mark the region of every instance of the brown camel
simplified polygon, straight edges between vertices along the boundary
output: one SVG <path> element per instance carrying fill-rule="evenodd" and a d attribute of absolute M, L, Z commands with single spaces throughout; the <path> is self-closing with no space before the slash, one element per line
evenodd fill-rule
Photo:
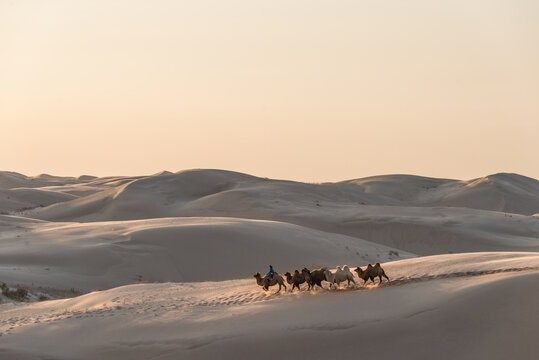
<path fill-rule="evenodd" d="M 279 285 L 279 289 L 277 293 L 281 290 L 281 286 L 284 286 L 285 290 L 287 289 L 286 284 L 285 286 L 283 277 L 276 272 L 273 275 L 272 279 L 270 280 L 261 277 L 260 273 L 257 272 L 253 277 L 257 280 L 256 281 L 257 285 L 262 286 L 265 291 L 268 291 L 270 286 L 276 285 L 277 284 Z"/>
<path fill-rule="evenodd" d="M 379 280 L 381 284 L 382 282 L 382 277 L 384 277 L 390 282 L 389 278 L 388 277 L 385 273 L 385 272 L 381 266 L 380 263 L 377 262 L 374 267 L 372 267 L 371 273 L 373 278 L 379 277 Z"/>
<path fill-rule="evenodd" d="M 371 274 L 372 265 L 371 267 L 370 263 L 365 270 L 364 270 L 359 267 L 358 267 L 354 270 L 358 275 L 359 278 L 364 280 L 364 281 L 363 285 L 367 284 L 366 283 L 369 279 L 373 281 L 374 283 L 374 278 Z"/>
<path fill-rule="evenodd" d="M 301 271 L 309 275 L 305 278 L 309 280 L 308 285 L 309 283 L 309 288 L 307 289 L 314 289 L 315 284 L 323 289 L 325 288 L 322 285 L 322 281 L 329 281 L 326 276 L 327 266 L 326 268 L 325 266 L 318 269 L 311 271 L 305 268 Z"/>
<path fill-rule="evenodd" d="M 361 279 L 365 280 L 363 284 L 364 286 L 369 279 L 373 282 L 374 285 L 375 281 L 374 278 L 379 277 L 380 283 L 382 282 L 382 276 L 386 278 L 389 282 L 390 281 L 380 264 L 381 263 L 376 263 L 374 267 L 370 264 L 368 264 L 367 268 L 363 271 L 359 266 L 355 269 L 360 279 Z"/>
<path fill-rule="evenodd" d="M 304 267 L 301 272 L 301 273 L 304 277 L 307 284 L 308 284 L 308 289 L 306 290 L 310 290 L 312 286 L 311 284 L 312 280 L 311 279 L 311 275 L 310 270 Z"/>
<path fill-rule="evenodd" d="M 301 274 L 298 270 L 295 270 L 293 275 L 288 272 L 285 273 L 285 275 L 286 279 L 289 284 L 293 285 L 291 290 L 292 292 L 296 286 L 299 290 L 301 290 L 299 285 L 306 282 L 305 276 L 305 272 L 304 274 L 303 270 Z"/>

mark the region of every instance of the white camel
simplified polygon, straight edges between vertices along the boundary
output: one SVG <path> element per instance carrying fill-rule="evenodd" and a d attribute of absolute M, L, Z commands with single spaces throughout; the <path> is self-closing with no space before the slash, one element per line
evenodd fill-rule
<path fill-rule="evenodd" d="M 339 265 L 336 269 L 335 274 L 328 270 L 327 269 L 325 273 L 326 277 L 326 280 L 330 282 L 330 288 L 334 284 L 336 284 L 336 287 L 339 287 L 341 282 L 347 281 L 348 282 L 347 286 L 350 286 L 350 282 L 352 282 L 356 285 L 353 274 L 352 273 L 347 265 L 344 265 L 342 269 Z"/>

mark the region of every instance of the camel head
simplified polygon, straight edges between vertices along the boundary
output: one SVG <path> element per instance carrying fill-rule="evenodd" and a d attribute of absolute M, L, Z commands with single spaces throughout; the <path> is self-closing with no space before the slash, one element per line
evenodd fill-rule
<path fill-rule="evenodd" d="M 257 272 L 257 273 L 253 275 L 253 277 L 258 279 L 259 277 L 260 279 L 260 275 L 261 276 L 259 272 Z"/>
<path fill-rule="evenodd" d="M 363 272 L 363 271 L 360 267 L 355 267 L 357 268 L 353 270 L 356 271 L 360 276 Z"/>

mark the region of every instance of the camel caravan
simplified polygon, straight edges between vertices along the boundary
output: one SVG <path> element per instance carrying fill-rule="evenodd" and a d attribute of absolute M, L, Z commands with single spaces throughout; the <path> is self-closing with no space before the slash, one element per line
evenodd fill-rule
<path fill-rule="evenodd" d="M 313 289 L 317 286 L 323 289 L 322 281 L 329 282 L 329 289 L 333 288 L 337 289 L 341 283 L 347 282 L 347 288 L 352 282 L 354 287 L 357 287 L 354 275 L 346 264 L 341 268 L 339 265 L 333 273 L 325 266 L 315 270 L 311 270 L 304 268 L 300 271 L 296 269 L 293 274 L 286 272 L 284 279 L 281 275 L 274 271 L 270 264 L 270 270 L 267 275 L 263 277 L 259 272 L 252 276 L 256 279 L 256 284 L 260 286 L 267 292 L 271 286 L 279 285 L 278 293 L 282 287 L 287 290 L 285 282 L 292 286 L 291 292 L 296 288 L 301 291 L 300 284 L 307 284 L 307 290 Z M 380 264 L 376 263 L 373 267 L 370 263 L 364 270 L 360 267 L 356 267 L 355 271 L 359 278 L 363 280 L 363 287 L 369 280 L 376 284 L 375 280 L 378 276 L 380 285 L 383 277 L 390 281 Z"/>

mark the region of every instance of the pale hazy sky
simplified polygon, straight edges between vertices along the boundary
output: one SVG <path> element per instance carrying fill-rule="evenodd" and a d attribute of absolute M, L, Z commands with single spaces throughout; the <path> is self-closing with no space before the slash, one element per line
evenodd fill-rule
<path fill-rule="evenodd" d="M 0 169 L 35 175 L 44 172 L 59 175 L 132 175 L 195 168 L 217 168 L 247 172 L 255 175 L 306 181 L 332 181 L 380 174 L 401 173 L 465 179 L 501 172 L 516 172 L 539 179 L 539 0 L 404 1 L 400 0 L 312 0 L 72 1 L 0 1 Z"/>

